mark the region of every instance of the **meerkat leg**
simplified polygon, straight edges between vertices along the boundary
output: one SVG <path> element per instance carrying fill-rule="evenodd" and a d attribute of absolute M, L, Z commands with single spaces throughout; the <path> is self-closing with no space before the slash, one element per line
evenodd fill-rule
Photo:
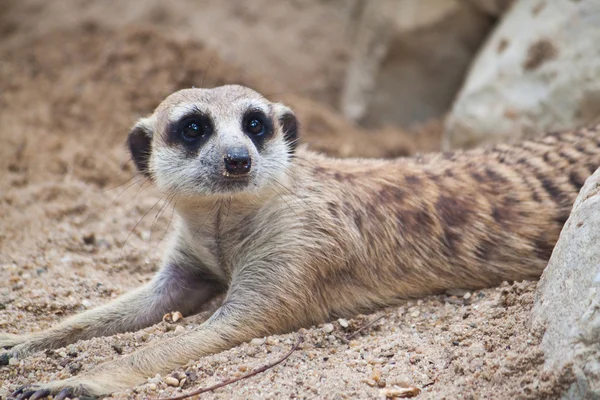
<path fill-rule="evenodd" d="M 200 271 L 168 264 L 159 271 L 152 281 L 137 289 L 124 295 L 112 302 L 74 316 L 51 328 L 43 331 L 24 335 L 0 335 L 0 347 L 11 349 L 0 356 L 0 365 L 6 363 L 10 357 L 20 357 L 44 349 L 59 348 L 74 342 L 100 336 L 106 336 L 118 333 L 138 330 L 159 322 L 165 313 L 172 311 L 179 311 L 186 315 L 196 312 L 212 297 L 218 292 L 218 284 L 204 276 Z"/>
<path fill-rule="evenodd" d="M 313 309 L 312 313 L 308 313 L 310 301 L 300 301 L 292 296 L 298 283 L 286 286 L 285 281 L 280 280 L 261 283 L 254 280 L 248 285 L 242 285 L 231 289 L 223 305 L 205 322 L 196 330 L 154 344 L 114 361 L 102 364 L 86 373 L 65 380 L 37 386 L 30 387 L 30 395 L 35 393 L 44 394 L 61 392 L 70 397 L 83 395 L 90 396 L 100 396 L 140 384 L 158 373 L 164 374 L 194 359 L 225 350 L 256 337 L 279 332 L 289 331 L 314 321 L 314 316 L 320 314 L 319 309 Z M 288 284 L 293 279 L 287 279 Z"/>

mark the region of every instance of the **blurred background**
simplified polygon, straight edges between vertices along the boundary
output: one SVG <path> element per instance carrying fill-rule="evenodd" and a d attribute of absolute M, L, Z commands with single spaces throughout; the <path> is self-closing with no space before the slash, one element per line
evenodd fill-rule
<path fill-rule="evenodd" d="M 596 44 L 600 36 L 600 2 L 596 0 L 569 1 L 527 0 L 257 0 L 251 2 L 196 0 L 80 1 L 4 0 L 0 3 L 1 65 L 3 101 L 12 103 L 10 96 L 25 78 L 41 102 L 51 100 L 54 115 L 62 113 L 60 125 L 80 112 L 96 124 L 113 122 L 121 134 L 124 128 L 114 119 L 148 113 L 164 96 L 181 87 L 243 83 L 275 99 L 285 101 L 298 110 L 305 125 L 304 138 L 316 148 L 336 155 L 395 156 L 430 150 L 472 147 L 481 144 L 534 136 L 541 131 L 568 129 L 595 121 L 600 113 L 600 48 Z"/>

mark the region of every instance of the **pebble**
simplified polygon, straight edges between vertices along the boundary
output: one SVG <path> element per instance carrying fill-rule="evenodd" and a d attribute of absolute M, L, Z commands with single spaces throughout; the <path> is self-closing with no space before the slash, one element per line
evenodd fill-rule
<path fill-rule="evenodd" d="M 333 332 L 334 328 L 333 324 L 329 323 L 328 323 L 323 326 L 323 330 L 325 333 L 329 333 Z"/>
<path fill-rule="evenodd" d="M 344 328 L 348 328 L 349 326 L 349 324 L 347 320 L 345 319 L 338 319 L 339 324 Z"/>
<path fill-rule="evenodd" d="M 375 380 L 371 379 L 368 379 L 364 381 L 366 384 L 372 387 L 373 387 L 377 386 L 377 382 Z"/>
<path fill-rule="evenodd" d="M 177 387 L 179 386 L 179 380 L 176 378 L 170 376 L 165 378 L 163 380 L 168 386 Z"/>
<path fill-rule="evenodd" d="M 14 366 L 19 364 L 19 360 L 18 359 L 13 357 L 14 358 L 10 358 L 8 362 L 9 365 Z"/>
<path fill-rule="evenodd" d="M 185 328 L 183 326 L 179 325 L 175 328 L 174 332 L 177 334 L 181 333 L 185 331 Z"/>
<path fill-rule="evenodd" d="M 156 391 L 157 389 L 157 385 L 155 383 L 152 383 L 148 384 L 148 390 L 152 391 Z"/>
<path fill-rule="evenodd" d="M 393 387 L 388 388 L 384 388 L 380 390 L 380 395 L 387 398 L 407 398 L 416 396 L 422 391 L 418 388 L 414 387 L 405 388 Z"/>
<path fill-rule="evenodd" d="M 401 376 L 390 379 L 389 383 L 392 385 L 397 386 L 402 388 L 406 388 L 410 387 L 410 379 L 404 376 Z"/>
<path fill-rule="evenodd" d="M 92 302 L 90 300 L 84 299 L 83 301 L 82 299 L 81 305 L 86 308 L 90 308 L 92 306 Z"/>
<path fill-rule="evenodd" d="M 418 310 L 415 311 L 410 314 L 411 316 L 411 317 L 415 318 L 419 316 L 420 315 L 420 311 Z"/>
<path fill-rule="evenodd" d="M 265 342 L 265 338 L 255 338 L 250 341 L 250 344 L 256 346 L 263 345 Z"/>
<path fill-rule="evenodd" d="M 471 298 L 472 294 L 471 292 L 468 292 L 464 294 L 463 299 L 467 300 Z"/>

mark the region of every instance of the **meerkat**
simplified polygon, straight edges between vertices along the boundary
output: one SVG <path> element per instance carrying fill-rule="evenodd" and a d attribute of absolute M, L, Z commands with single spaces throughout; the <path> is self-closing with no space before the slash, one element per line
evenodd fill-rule
<path fill-rule="evenodd" d="M 225 293 L 221 307 L 195 330 L 155 344 L 71 378 L 15 392 L 21 398 L 37 398 L 58 393 L 58 398 L 81 395 L 100 396 L 139 384 L 158 373 L 165 374 L 193 359 L 221 351 L 257 337 L 293 331 L 332 319 L 369 312 L 402 300 L 441 292 L 450 288 L 480 288 L 496 285 L 505 280 L 537 279 L 546 265 L 576 196 L 585 179 L 600 165 L 600 137 L 598 127 L 554 134 L 516 146 L 498 145 L 490 148 L 390 160 L 329 158 L 297 145 L 299 125 L 294 113 L 283 104 L 271 102 L 249 88 L 229 85 L 210 89 L 185 89 L 169 95 L 150 116 L 138 120 L 128 136 L 128 146 L 137 169 L 164 192 L 175 196 L 178 221 L 160 269 L 149 283 L 107 304 L 72 317 L 46 331 L 22 335 L 1 335 L 2 361 L 96 337 L 137 330 L 159 322 L 164 314 L 177 309 L 185 315 L 195 314 L 210 298 Z"/>

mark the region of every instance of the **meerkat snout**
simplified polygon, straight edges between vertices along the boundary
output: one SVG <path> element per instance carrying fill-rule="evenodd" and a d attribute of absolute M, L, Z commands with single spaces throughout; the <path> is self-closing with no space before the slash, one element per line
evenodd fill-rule
<path fill-rule="evenodd" d="M 239 148 L 234 148 L 228 151 L 224 156 L 225 172 L 225 176 L 235 177 L 246 176 L 250 172 L 251 168 L 251 157 L 249 153 L 247 148 L 241 147 L 237 147 Z"/>

